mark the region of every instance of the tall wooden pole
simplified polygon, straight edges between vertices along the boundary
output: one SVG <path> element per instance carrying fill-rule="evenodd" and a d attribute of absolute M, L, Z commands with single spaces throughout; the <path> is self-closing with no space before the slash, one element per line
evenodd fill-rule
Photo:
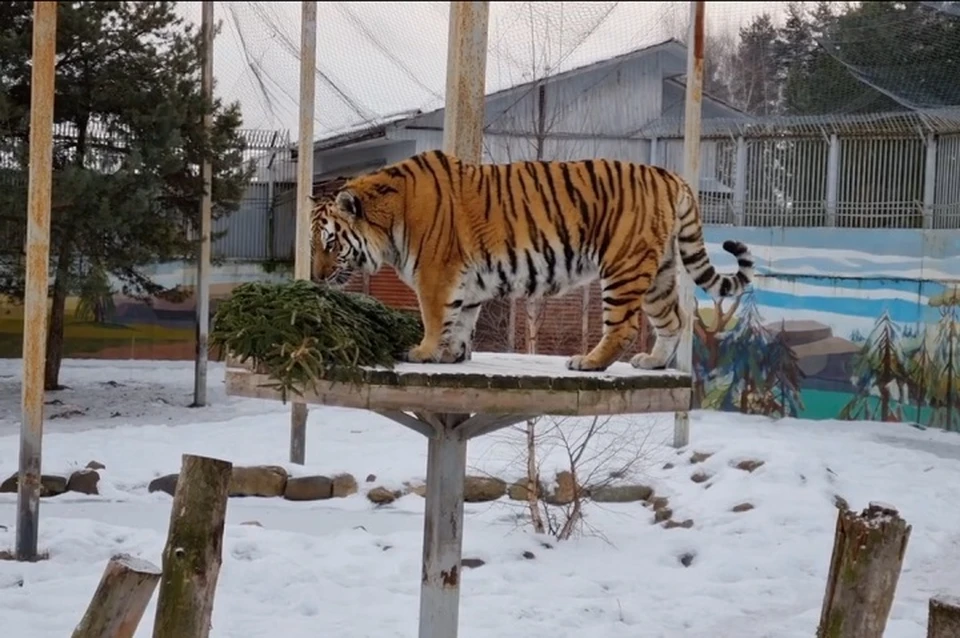
<path fill-rule="evenodd" d="M 194 407 L 202 407 L 206 405 L 207 386 L 210 277 L 211 260 L 212 206 L 212 166 L 210 152 L 204 154 L 201 170 L 204 191 L 201 198 L 201 240 L 199 258 L 197 266 L 196 303 L 196 322 L 197 326 L 195 364 Z M 213 43 L 214 39 L 213 18 L 213 0 L 203 0 L 202 5 L 201 32 L 202 36 L 202 53 L 201 92 L 205 104 L 212 108 L 213 100 Z M 212 132 L 213 122 L 212 110 L 208 109 L 204 112 L 202 125 L 206 136 Z"/>
<path fill-rule="evenodd" d="M 17 560 L 36 561 L 38 550 L 39 511 L 43 424 L 44 376 L 46 344 L 52 169 L 52 146 L 55 73 L 57 2 L 37 0 L 34 4 L 32 47 L 28 204 L 24 311 L 21 438 L 19 463 L 16 544 Z"/>
<path fill-rule="evenodd" d="M 302 0 L 299 123 L 295 257 L 294 275 L 296 279 L 310 279 L 310 222 L 312 207 L 312 198 L 314 157 L 313 152 L 316 62 L 317 4 L 315 0 Z M 290 462 L 300 464 L 305 462 L 306 424 L 308 413 L 307 405 L 301 402 L 292 402 L 291 414 Z"/>
<path fill-rule="evenodd" d="M 705 1 L 697 0 L 690 3 L 690 13 L 686 78 L 683 160 L 683 177 L 690 185 L 695 195 L 699 196 L 701 119 L 705 31 Z M 695 302 L 692 281 L 683 266 L 678 254 L 677 262 L 679 303 L 686 316 L 676 354 L 676 368 L 682 372 L 693 373 L 693 340 L 694 306 Z M 690 444 L 689 411 L 675 413 L 674 435 L 673 446 L 679 448 Z"/>

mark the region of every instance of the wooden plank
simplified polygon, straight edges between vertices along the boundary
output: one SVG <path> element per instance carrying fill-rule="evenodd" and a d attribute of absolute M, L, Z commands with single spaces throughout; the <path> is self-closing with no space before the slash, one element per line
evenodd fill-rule
<path fill-rule="evenodd" d="M 158 595 L 153 633 L 153 638 L 205 638 L 209 635 L 215 594 L 222 558 L 223 535 L 230 479 L 232 475 L 232 463 L 217 459 L 183 454 L 182 465 L 173 499 L 168 534 L 162 557 L 163 576 Z"/>
<path fill-rule="evenodd" d="M 453 412 L 499 414 L 530 414 L 574 416 L 661 412 L 671 412 L 688 408 L 691 391 L 689 387 L 620 388 L 615 384 L 609 384 L 609 389 L 593 389 L 582 392 L 575 389 L 510 389 L 493 385 L 486 387 L 435 387 L 412 384 L 404 386 L 339 382 L 320 384 L 316 391 L 305 392 L 301 400 L 308 404 L 366 409 L 378 411 L 422 409 L 437 412 Z M 272 400 L 281 400 L 280 392 L 267 387 L 269 377 L 235 369 L 226 372 L 226 387 L 229 395 Z"/>
<path fill-rule="evenodd" d="M 927 638 L 955 638 L 960 637 L 960 597 L 934 596 L 929 599 Z"/>
<path fill-rule="evenodd" d="M 882 638 L 893 601 L 911 529 L 892 506 L 871 502 L 861 514 L 846 509 L 838 512 L 834 545 L 819 625 L 816 638 Z"/>
<path fill-rule="evenodd" d="M 112 557 L 108 562 L 101 579 L 84 615 L 72 634 L 72 638 L 132 638 L 161 577 L 161 569 L 148 561 L 135 558 L 126 554 L 119 554 Z"/>

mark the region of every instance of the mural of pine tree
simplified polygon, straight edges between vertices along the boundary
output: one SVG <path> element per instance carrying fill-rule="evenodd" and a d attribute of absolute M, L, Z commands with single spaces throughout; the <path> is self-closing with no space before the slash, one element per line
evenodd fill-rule
<path fill-rule="evenodd" d="M 801 379 L 805 376 L 799 365 L 799 359 L 786 339 L 785 320 L 781 324 L 781 329 L 772 340 L 766 353 L 766 366 L 768 373 L 765 385 L 768 390 L 770 400 L 765 413 L 769 416 L 777 414 L 781 417 L 797 417 L 804 406 L 801 396 L 800 385 Z"/>
<path fill-rule="evenodd" d="M 941 307 L 941 319 L 938 325 L 938 336 L 935 357 L 938 369 L 936 392 L 939 416 L 938 421 L 940 426 L 950 432 L 958 429 L 956 422 L 957 387 L 960 376 L 960 355 L 957 351 L 958 347 L 958 337 L 957 324 L 958 318 L 957 305 Z"/>
<path fill-rule="evenodd" d="M 919 342 L 918 346 L 909 356 L 907 362 L 908 377 L 906 381 L 909 394 L 908 399 L 912 399 L 916 412 L 915 419 L 918 424 L 922 421 L 921 417 L 922 409 L 929 404 L 931 384 L 935 377 L 935 362 L 928 346 L 928 334 L 926 326 L 923 326 L 919 332 L 918 337 Z"/>
<path fill-rule="evenodd" d="M 853 369 L 854 377 L 853 381 L 857 390 L 850 402 L 840 411 L 839 419 L 878 419 L 882 421 L 901 420 L 892 410 L 893 404 L 890 389 L 891 383 L 901 387 L 908 381 L 909 376 L 900 343 L 900 332 L 897 326 L 890 318 L 888 312 L 884 312 L 876 321 L 861 350 L 854 358 Z M 875 389 L 880 396 L 879 416 L 870 410 L 870 400 Z"/>
<path fill-rule="evenodd" d="M 728 384 L 723 391 L 720 403 L 722 409 L 737 409 L 744 413 L 764 412 L 755 405 L 765 389 L 765 382 L 768 376 L 766 352 L 773 338 L 763 324 L 763 319 L 758 309 L 754 293 L 750 291 L 743 295 L 740 314 L 736 325 L 724 335 L 719 365 L 720 375 L 727 378 Z"/>

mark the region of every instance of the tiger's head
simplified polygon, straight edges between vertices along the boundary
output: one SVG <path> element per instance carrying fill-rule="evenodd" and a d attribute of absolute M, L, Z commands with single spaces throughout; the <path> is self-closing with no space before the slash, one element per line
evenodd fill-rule
<path fill-rule="evenodd" d="M 344 285 L 358 269 L 373 275 L 396 251 L 392 237 L 394 220 L 403 213 L 403 182 L 382 171 L 347 181 L 333 198 L 327 197 L 316 201 L 312 216 L 311 248 L 312 256 L 311 278 L 316 282 L 325 282 L 339 287 Z"/>

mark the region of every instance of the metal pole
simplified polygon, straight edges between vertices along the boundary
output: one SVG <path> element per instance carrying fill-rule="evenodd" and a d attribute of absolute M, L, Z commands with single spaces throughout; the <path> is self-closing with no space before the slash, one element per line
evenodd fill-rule
<path fill-rule="evenodd" d="M 484 121 L 485 85 L 489 15 L 489 1 L 455 1 L 450 3 L 446 88 L 442 145 L 445 152 L 471 163 L 481 163 Z M 469 358 L 472 354 L 472 343 L 465 354 Z M 515 305 L 511 300 L 510 305 L 511 311 L 515 310 Z"/>
<path fill-rule="evenodd" d="M 690 185 L 695 195 L 699 198 L 700 154 L 705 25 L 704 21 L 705 1 L 700 0 L 690 2 L 690 14 L 687 58 L 683 158 L 683 177 Z M 676 355 L 676 366 L 681 372 L 693 373 L 693 350 L 694 294 L 692 282 L 678 258 L 678 291 L 679 301 L 686 317 Z M 674 436 L 673 445 L 678 448 L 690 444 L 689 413 L 685 411 L 675 413 Z"/>
<path fill-rule="evenodd" d="M 456 1 L 450 3 L 446 89 L 443 131 L 443 150 L 468 162 L 480 163 L 482 155 L 485 85 L 489 15 L 489 1 Z"/>
<path fill-rule="evenodd" d="M 56 39 L 57 3 L 53 1 L 34 1 L 32 53 L 27 225 L 24 312 L 21 439 L 19 463 L 16 544 L 17 561 L 35 561 L 38 554 L 39 509 L 43 423 L 44 376 L 46 343 L 50 224 L 52 179 L 52 148 Z"/>
<path fill-rule="evenodd" d="M 309 279 L 311 274 L 310 263 L 310 223 L 312 207 L 313 172 L 314 162 L 313 148 L 315 99 L 317 4 L 314 0 L 302 0 L 300 79 L 299 128 L 297 182 L 296 238 L 294 275 L 296 279 Z M 290 462 L 302 465 L 305 461 L 306 424 L 308 412 L 306 404 L 294 402 L 291 409 Z"/>
<path fill-rule="evenodd" d="M 193 408 L 206 406 L 208 350 L 210 273 L 211 267 L 212 198 L 212 166 L 210 152 L 204 154 L 201 171 L 204 191 L 201 198 L 201 239 L 199 260 L 197 266 L 197 284 L 195 290 L 197 300 L 196 313 L 197 334 L 196 339 L 194 399 Z M 213 101 L 213 43 L 214 39 L 213 18 L 213 0 L 203 0 L 202 5 L 201 30 L 202 34 L 202 52 L 201 91 L 205 106 L 202 124 L 206 135 L 211 133 L 213 125 L 212 107 Z"/>

